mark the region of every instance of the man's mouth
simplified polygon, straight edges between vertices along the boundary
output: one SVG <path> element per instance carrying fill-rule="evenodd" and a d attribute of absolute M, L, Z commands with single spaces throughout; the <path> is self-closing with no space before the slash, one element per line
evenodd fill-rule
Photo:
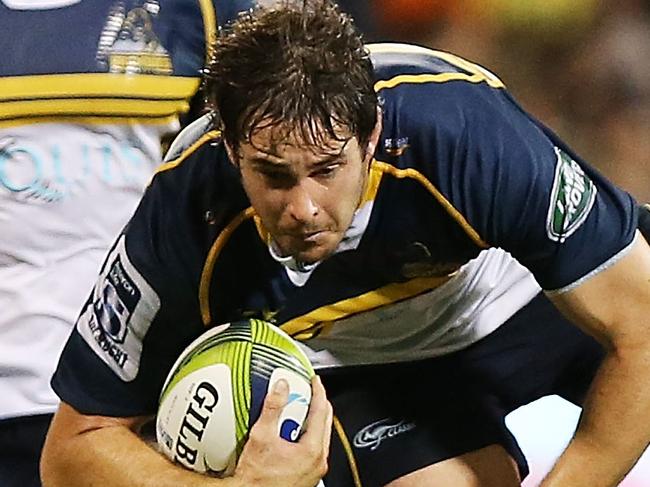
<path fill-rule="evenodd" d="M 316 243 L 318 239 L 324 235 L 326 231 L 327 230 L 319 230 L 317 231 L 313 231 L 301 234 L 299 238 L 305 242 L 312 243 Z"/>

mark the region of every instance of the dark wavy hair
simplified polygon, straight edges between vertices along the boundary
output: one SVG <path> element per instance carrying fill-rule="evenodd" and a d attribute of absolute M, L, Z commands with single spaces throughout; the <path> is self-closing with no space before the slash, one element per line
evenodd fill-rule
<path fill-rule="evenodd" d="M 350 17 L 340 11 L 336 5 L 326 0 L 285 0 L 276 3 L 274 7 L 260 7 L 240 15 L 215 41 L 211 60 L 207 69 L 203 86 L 207 102 L 220 122 L 225 140 L 235 149 L 258 129 L 277 126 L 281 137 L 296 130 L 304 142 L 319 147 L 333 139 L 345 140 L 355 135 L 364 149 L 375 125 L 377 114 L 377 97 L 373 87 L 373 69 L 369 54 Z"/>

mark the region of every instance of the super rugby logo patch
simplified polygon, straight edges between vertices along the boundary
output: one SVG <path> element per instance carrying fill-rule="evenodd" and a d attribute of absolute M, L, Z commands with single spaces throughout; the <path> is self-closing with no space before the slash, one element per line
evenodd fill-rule
<path fill-rule="evenodd" d="M 141 296 L 140 292 L 133 280 L 127 275 L 119 255 L 111 264 L 107 277 L 101 284 L 100 292 L 93 304 L 94 310 L 94 318 L 108 336 L 116 343 L 124 343 L 126 335 L 128 322 L 137 305 Z"/>
<path fill-rule="evenodd" d="M 77 325 L 78 332 L 101 359 L 123 380 L 130 381 L 136 377 L 139 367 L 143 339 L 160 307 L 160 298 L 132 264 L 126 252 L 125 239 L 123 235 L 108 256 L 90 300 L 79 318 Z"/>
<path fill-rule="evenodd" d="M 579 228 L 586 219 L 595 202 L 597 189 L 593 183 L 587 176 L 577 162 L 559 148 L 554 148 L 557 158 L 556 168 L 550 202 L 546 228 L 548 237 L 552 240 L 562 243 Z"/>

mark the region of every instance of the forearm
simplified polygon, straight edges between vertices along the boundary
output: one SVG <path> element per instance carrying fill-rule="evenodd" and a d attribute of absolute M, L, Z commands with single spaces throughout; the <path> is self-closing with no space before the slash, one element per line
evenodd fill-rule
<path fill-rule="evenodd" d="M 174 465 L 133 432 L 145 421 L 143 417 L 118 417 L 87 415 L 62 402 L 50 426 L 44 447 L 41 462 L 41 473 L 44 487 L 266 487 L 313 487 L 326 473 L 332 423 L 332 408 L 326 398 L 325 390 L 317 376 L 312 381 L 312 399 L 304 426 L 304 433 L 296 443 L 286 441 L 278 435 L 279 422 L 289 398 L 289 385 L 282 379 L 267 393 L 259 418 L 250 430 L 248 438 L 240 457 L 233 477 L 222 479 L 201 475 Z"/>
<path fill-rule="evenodd" d="M 233 487 L 237 485 L 234 479 L 215 479 L 189 471 L 173 464 L 127 428 L 122 426 L 103 428 L 79 434 L 58 443 L 55 437 L 46 447 L 42 464 L 42 472 L 44 487 L 87 487 L 99 485 L 109 487 L 211 487 Z"/>
<path fill-rule="evenodd" d="M 650 439 L 650 358 L 649 348 L 639 345 L 608 354 L 598 372 L 583 407 L 583 412 L 576 434 L 543 483 L 541 487 L 606 487 L 618 485 L 646 448 Z"/>

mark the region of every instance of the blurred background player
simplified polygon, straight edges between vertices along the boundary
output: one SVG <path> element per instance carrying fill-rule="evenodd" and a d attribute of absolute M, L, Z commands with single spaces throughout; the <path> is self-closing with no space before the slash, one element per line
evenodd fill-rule
<path fill-rule="evenodd" d="M 249 8 L 252 0 L 104 0 L 92 1 L 66 0 L 3 0 L 0 4 L 0 44 L 3 54 L 0 64 L 0 320 L 0 452 L 0 486 L 38 486 L 38 458 L 45 433 L 58 401 L 48 384 L 60 350 L 80 309 L 84 296 L 115 233 L 126 223 L 161 158 L 161 139 L 179 129 L 179 117 L 186 112 L 197 89 L 212 37 L 216 34 L 218 24 L 232 18 L 237 11 Z"/>

